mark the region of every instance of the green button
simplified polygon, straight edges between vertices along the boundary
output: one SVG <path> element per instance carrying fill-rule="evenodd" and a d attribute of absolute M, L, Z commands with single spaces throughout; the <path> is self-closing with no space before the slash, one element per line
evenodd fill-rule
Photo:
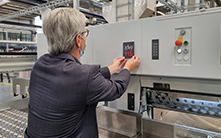
<path fill-rule="evenodd" d="M 184 41 L 184 45 L 188 45 L 188 41 Z"/>

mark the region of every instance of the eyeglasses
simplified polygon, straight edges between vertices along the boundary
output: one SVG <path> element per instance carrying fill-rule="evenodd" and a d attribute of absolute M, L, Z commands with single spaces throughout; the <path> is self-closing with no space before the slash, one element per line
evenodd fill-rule
<path fill-rule="evenodd" d="M 85 32 L 81 32 L 83 33 L 81 34 L 85 33 L 85 35 L 87 38 L 89 34 L 89 30 L 87 28 Z"/>

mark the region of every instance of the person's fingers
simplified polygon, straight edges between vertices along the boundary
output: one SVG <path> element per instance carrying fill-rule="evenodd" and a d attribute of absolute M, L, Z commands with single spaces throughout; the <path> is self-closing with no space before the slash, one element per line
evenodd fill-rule
<path fill-rule="evenodd" d="M 135 56 L 135 60 L 138 60 L 136 61 L 140 60 L 138 56 L 135 55 L 134 58 Z"/>
<path fill-rule="evenodd" d="M 127 59 L 123 59 L 120 63 L 118 67 L 118 72 L 122 67 L 125 63 L 126 63 Z"/>
<path fill-rule="evenodd" d="M 121 61 L 125 59 L 125 57 L 119 57 L 120 62 Z"/>
<path fill-rule="evenodd" d="M 122 67 L 127 61 L 127 59 L 124 59 L 122 62 Z"/>
<path fill-rule="evenodd" d="M 126 58 L 124 57 L 117 57 L 119 58 L 115 58 L 114 61 L 118 61 L 119 60 L 120 61 Z"/>
<path fill-rule="evenodd" d="M 121 67 L 126 63 L 127 59 L 125 59 L 121 61 L 120 65 Z"/>

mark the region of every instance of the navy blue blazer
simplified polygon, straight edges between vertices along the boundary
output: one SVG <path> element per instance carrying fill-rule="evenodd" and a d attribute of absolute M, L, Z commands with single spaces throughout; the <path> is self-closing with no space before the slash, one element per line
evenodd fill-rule
<path fill-rule="evenodd" d="M 54 56 L 50 54 L 46 54 L 40 57 L 35 64 L 32 70 L 31 75 L 29 89 L 30 99 L 29 103 L 28 126 L 25 132 L 25 138 L 94 138 L 98 137 L 98 132 L 96 116 L 96 107 L 98 102 L 103 101 L 112 101 L 118 98 L 126 91 L 130 78 L 130 72 L 126 69 L 121 70 L 117 76 L 110 80 L 110 73 L 108 67 L 100 68 L 96 65 L 83 65 L 74 57 L 67 53 L 63 53 L 57 56 Z"/>

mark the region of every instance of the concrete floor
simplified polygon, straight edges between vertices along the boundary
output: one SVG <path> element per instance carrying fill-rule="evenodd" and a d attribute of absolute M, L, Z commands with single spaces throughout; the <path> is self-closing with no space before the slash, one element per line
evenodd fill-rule
<path fill-rule="evenodd" d="M 11 79 L 11 83 L 8 83 L 8 79 L 4 77 L 3 82 L 0 82 L 0 103 L 3 103 L 16 100 L 20 98 L 20 96 L 14 97 L 13 94 L 12 81 L 12 77 Z M 19 92 L 19 87 L 17 87 L 17 91 Z"/>

